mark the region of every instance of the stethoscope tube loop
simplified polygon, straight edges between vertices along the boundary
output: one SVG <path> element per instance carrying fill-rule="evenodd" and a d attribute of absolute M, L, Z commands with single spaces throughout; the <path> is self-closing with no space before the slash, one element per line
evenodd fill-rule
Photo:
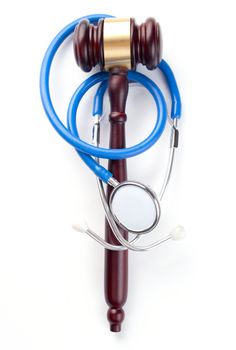
<path fill-rule="evenodd" d="M 81 99 L 80 93 L 85 93 L 92 86 L 100 82 L 106 81 L 108 77 L 108 73 L 104 72 L 95 74 L 80 85 L 73 96 L 68 111 L 68 128 L 66 128 L 57 115 L 51 100 L 49 85 L 50 72 L 53 59 L 59 47 L 70 34 L 72 34 L 76 26 L 82 19 L 86 18 L 92 23 L 97 23 L 100 18 L 113 17 L 108 15 L 92 15 L 83 17 L 71 23 L 59 32 L 49 46 L 44 57 L 41 69 L 40 78 L 40 89 L 42 102 L 46 113 L 51 123 L 57 132 L 69 143 L 77 149 L 81 157 L 94 173 L 106 183 L 112 175 L 107 169 L 96 163 L 92 157 L 97 157 L 109 159 L 122 159 L 135 156 L 143 152 L 153 145 L 159 138 L 165 127 L 167 113 L 166 108 L 166 104 L 163 96 L 156 84 L 145 76 L 137 72 L 129 71 L 128 75 L 129 79 L 137 81 L 144 85 L 150 91 L 156 102 L 159 114 L 154 129 L 147 139 L 135 146 L 120 150 L 114 150 L 103 148 L 98 148 L 85 142 L 80 139 L 76 128 L 74 128 L 76 112 L 78 104 Z M 172 99 L 172 112 L 171 117 L 176 118 L 180 117 L 181 107 L 181 103 L 177 85 L 172 71 L 166 62 L 162 61 L 159 66 L 166 77 L 169 87 Z M 102 98 L 98 98 L 104 95 L 105 89 L 100 93 L 98 88 L 98 95 L 95 96 L 95 107 L 100 108 L 102 103 Z"/>
<path fill-rule="evenodd" d="M 110 149 L 94 147 L 80 139 L 76 122 L 77 109 L 80 102 L 86 92 L 98 82 L 104 81 L 108 79 L 108 73 L 104 72 L 94 74 L 82 83 L 75 92 L 69 104 L 67 116 L 68 129 L 72 135 L 76 137 L 78 141 L 79 147 L 77 147 L 77 151 L 83 160 L 98 177 L 107 183 L 111 173 L 108 174 L 104 173 L 100 173 L 100 170 L 92 157 L 93 156 L 101 158 L 114 159 L 123 159 L 135 156 L 145 151 L 153 145 L 160 137 L 165 127 L 167 118 L 167 110 L 164 98 L 160 90 L 154 82 L 143 74 L 137 72 L 129 71 L 128 74 L 128 79 L 140 83 L 150 92 L 153 97 L 157 107 L 157 120 L 153 130 L 145 140 L 134 146 L 128 148 L 118 149 Z M 105 174 L 106 179 L 104 179 L 104 174 Z"/>

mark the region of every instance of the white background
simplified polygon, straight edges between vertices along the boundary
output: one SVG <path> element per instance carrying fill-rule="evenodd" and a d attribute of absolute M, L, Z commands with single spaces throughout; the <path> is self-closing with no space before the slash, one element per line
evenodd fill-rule
<path fill-rule="evenodd" d="M 0 174 L 1 178 L 0 261 L 0 348 L 4 350 L 89 349 L 95 347 L 99 349 L 159 349 L 164 350 L 235 349 L 236 290 L 235 283 L 236 254 L 235 205 L 235 141 L 236 127 L 235 104 L 235 64 L 236 60 L 235 39 L 236 27 L 234 1 L 183 1 L 91 1 L 29 1 L 24 0 L 1 3 L 1 66 L 0 79 L 1 89 Z M 91 13 L 107 13 L 122 17 L 133 16 L 140 22 L 153 15 L 162 25 L 164 45 L 164 57 L 171 65 L 178 80 L 183 102 L 183 114 L 180 144 L 174 174 L 164 202 L 162 220 L 157 235 L 164 235 L 177 224 L 185 225 L 188 235 L 185 241 L 171 243 L 145 254 L 130 253 L 129 274 L 129 296 L 125 308 L 126 316 L 121 334 L 109 333 L 103 291 L 103 249 L 89 238 L 72 230 L 70 225 L 75 222 L 82 223 L 85 217 L 93 229 L 103 233 L 104 215 L 100 205 L 93 176 L 77 156 L 73 149 L 62 140 L 51 127 L 42 108 L 39 93 L 39 70 L 44 53 L 49 43 L 59 30 L 76 18 Z M 53 98 L 58 112 L 65 121 L 66 108 L 73 91 L 87 75 L 76 66 L 70 40 L 57 57 L 52 73 Z M 155 120 L 155 108 L 149 95 L 140 88 L 131 90 L 127 107 L 127 145 L 135 144 L 149 133 Z M 168 144 L 167 134 L 153 148 L 141 156 L 128 160 L 129 178 L 145 182 L 157 190 L 161 182 Z M 90 140 L 92 90 L 86 97 L 80 109 L 79 128 L 84 139 Z M 161 76 L 151 71 L 150 76 L 166 91 Z M 108 122 L 104 120 L 103 135 L 108 133 Z"/>

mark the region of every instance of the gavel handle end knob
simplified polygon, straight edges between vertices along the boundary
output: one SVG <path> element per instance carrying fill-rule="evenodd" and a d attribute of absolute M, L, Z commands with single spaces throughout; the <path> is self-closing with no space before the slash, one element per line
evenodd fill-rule
<path fill-rule="evenodd" d="M 124 318 L 124 312 L 122 308 L 109 307 L 107 315 L 108 320 L 110 323 L 110 331 L 113 332 L 120 332 L 121 330 L 121 323 L 123 322 Z"/>

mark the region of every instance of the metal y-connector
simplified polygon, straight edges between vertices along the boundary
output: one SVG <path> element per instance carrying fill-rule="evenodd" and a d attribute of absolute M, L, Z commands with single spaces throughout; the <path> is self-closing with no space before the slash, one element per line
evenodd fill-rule
<path fill-rule="evenodd" d="M 172 129 L 171 134 L 170 148 L 176 148 L 178 147 L 179 137 L 179 132 L 177 126 L 178 119 L 176 117 L 173 121 Z"/>
<path fill-rule="evenodd" d="M 94 122 L 92 130 L 92 144 L 96 146 L 98 146 L 100 142 L 100 124 L 101 116 L 99 115 L 95 115 L 94 118 Z"/>

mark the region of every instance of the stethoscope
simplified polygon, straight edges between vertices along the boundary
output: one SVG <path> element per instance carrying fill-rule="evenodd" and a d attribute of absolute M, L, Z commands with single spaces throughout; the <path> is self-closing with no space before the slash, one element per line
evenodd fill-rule
<path fill-rule="evenodd" d="M 74 29 L 81 19 L 86 18 L 92 23 L 97 23 L 100 18 L 108 18 L 113 16 L 100 14 L 83 17 L 73 22 L 60 31 L 51 43 L 46 52 L 41 68 L 40 83 L 41 98 L 46 113 L 55 130 L 70 144 L 74 147 L 81 158 L 96 176 L 98 188 L 104 210 L 109 224 L 120 245 L 114 245 L 107 242 L 88 227 L 84 228 L 79 225 L 72 226 L 78 231 L 86 233 L 107 249 L 119 251 L 129 249 L 135 251 L 145 251 L 155 247 L 171 239 L 177 240 L 183 237 L 185 232 L 182 226 L 178 226 L 166 236 L 146 245 L 136 245 L 140 239 L 157 227 L 161 214 L 161 203 L 172 173 L 175 151 L 178 146 L 179 131 L 178 122 L 181 116 L 181 100 L 177 84 L 173 73 L 166 61 L 162 60 L 157 68 L 164 74 L 171 97 L 172 108 L 170 117 L 168 117 L 166 103 L 163 95 L 158 86 L 148 77 L 135 71 L 128 71 L 128 81 L 140 84 L 153 96 L 157 110 L 157 118 L 153 130 L 147 138 L 134 146 L 121 149 L 111 149 L 99 147 L 100 127 L 103 115 L 103 99 L 107 88 L 108 72 L 99 72 L 89 77 L 77 88 L 70 101 L 67 113 L 67 127 L 62 123 L 57 115 L 51 100 L 49 85 L 50 71 L 53 59 L 59 47 L 69 35 L 73 33 Z M 144 152 L 157 142 L 165 129 L 166 124 L 170 124 L 170 143 L 169 156 L 165 174 L 161 189 L 158 196 L 148 185 L 135 181 L 129 181 L 119 182 L 114 178 L 112 173 L 103 167 L 99 162 L 99 158 L 112 159 L 124 159 L 138 155 Z M 92 134 L 92 145 L 80 139 L 76 124 L 77 110 L 81 100 L 88 90 L 100 82 L 100 84 L 94 97 L 93 106 L 93 116 L 94 120 Z M 108 202 L 105 194 L 104 183 L 113 187 L 112 192 Z M 122 228 L 134 236 L 131 240 L 125 239 L 121 232 Z"/>

